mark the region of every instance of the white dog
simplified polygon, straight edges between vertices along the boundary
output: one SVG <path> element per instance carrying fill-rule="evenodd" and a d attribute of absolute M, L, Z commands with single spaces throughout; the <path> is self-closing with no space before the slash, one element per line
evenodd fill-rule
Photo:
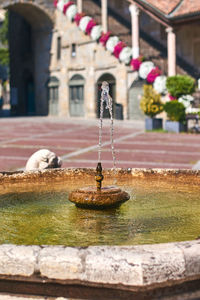
<path fill-rule="evenodd" d="M 56 154 L 46 149 L 42 149 L 35 152 L 28 160 L 25 169 L 26 171 L 37 170 L 41 170 L 51 168 L 57 168 L 61 167 L 62 163 L 62 161 L 60 157 L 56 156 Z"/>

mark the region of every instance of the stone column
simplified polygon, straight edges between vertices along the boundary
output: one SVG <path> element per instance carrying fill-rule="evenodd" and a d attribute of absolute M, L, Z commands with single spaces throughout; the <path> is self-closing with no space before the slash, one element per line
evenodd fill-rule
<path fill-rule="evenodd" d="M 128 81 L 127 74 L 127 70 L 125 65 L 123 64 L 118 64 L 117 68 L 116 69 L 116 74 L 120 74 L 120 76 L 116 76 L 116 103 L 121 104 L 122 104 L 123 108 L 123 115 L 124 119 L 128 119 L 128 100 L 127 83 L 127 79 Z"/>
<path fill-rule="evenodd" d="M 101 7 L 102 23 L 103 31 L 105 34 L 108 30 L 108 22 L 107 7 L 107 0 L 101 0 Z"/>
<path fill-rule="evenodd" d="M 85 104 L 84 103 L 85 109 L 85 117 L 88 118 L 96 118 L 96 89 L 95 74 L 95 70 L 93 65 L 89 65 L 86 71 L 87 75 L 87 80 L 85 86 L 85 90 L 84 94 Z"/>
<path fill-rule="evenodd" d="M 77 0 L 77 5 L 78 13 L 82 13 L 82 1 L 84 0 Z"/>
<path fill-rule="evenodd" d="M 168 76 L 172 76 L 176 75 L 176 36 L 173 30 L 173 28 L 169 27 L 166 30 L 167 34 L 168 56 Z"/>
<path fill-rule="evenodd" d="M 140 50 L 139 49 L 139 11 L 138 7 L 134 4 L 132 4 L 129 6 L 130 14 L 131 12 L 132 29 L 132 44 L 133 58 L 137 58 L 139 55 Z"/>

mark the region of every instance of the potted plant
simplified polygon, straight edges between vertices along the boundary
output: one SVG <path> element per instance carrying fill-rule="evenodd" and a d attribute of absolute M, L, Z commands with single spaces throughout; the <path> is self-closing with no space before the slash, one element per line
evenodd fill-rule
<path fill-rule="evenodd" d="M 151 85 L 144 85 L 143 87 L 144 93 L 141 99 L 140 106 L 141 109 L 147 117 L 145 120 L 145 129 L 147 130 L 162 129 L 162 119 L 160 118 L 155 118 L 155 116 L 163 111 L 163 104 L 161 100 L 161 95 L 156 92 Z"/>
<path fill-rule="evenodd" d="M 166 85 L 167 89 L 169 93 L 172 97 L 177 99 L 181 97 L 183 95 L 191 95 L 195 90 L 195 80 L 189 76 L 185 75 L 177 75 L 175 76 L 171 76 L 167 78 Z"/>
<path fill-rule="evenodd" d="M 195 80 L 189 76 L 185 75 L 177 75 L 175 76 L 167 77 L 166 86 L 169 93 L 169 97 L 171 101 L 166 103 L 164 109 L 167 113 L 169 119 L 166 123 L 165 130 L 176 132 L 185 131 L 186 127 L 185 122 L 186 117 L 185 115 L 185 111 L 187 104 L 187 100 L 189 106 L 190 102 L 188 97 L 195 91 Z M 184 97 L 184 101 L 182 100 L 183 96 Z"/>
<path fill-rule="evenodd" d="M 185 122 L 185 106 L 177 100 L 173 100 L 168 102 L 164 104 L 164 110 L 167 114 L 167 117 L 170 119 L 165 122 L 165 130 L 172 132 L 176 132 L 176 133 L 180 132 L 185 131 L 186 127 Z"/>

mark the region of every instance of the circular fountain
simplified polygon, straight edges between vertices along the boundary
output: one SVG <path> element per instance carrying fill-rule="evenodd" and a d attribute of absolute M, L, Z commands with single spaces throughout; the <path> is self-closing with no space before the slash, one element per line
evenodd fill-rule
<path fill-rule="evenodd" d="M 200 239 L 194 240 L 199 236 L 200 220 L 200 171 L 189 170 L 131 169 L 103 170 L 105 185 L 110 187 L 114 176 L 118 185 L 129 192 L 131 196 L 131 200 L 127 202 L 118 210 L 100 210 L 78 209 L 65 200 L 72 188 L 77 189 L 81 186 L 89 186 L 95 175 L 94 169 L 48 169 L 43 171 L 29 172 L 0 173 L 0 218 L 1 222 L 0 231 L 0 253 L 2 260 L 0 267 L 0 294 L 5 292 L 5 287 L 10 294 L 17 293 L 37 296 L 42 294 L 54 297 L 71 297 L 79 299 L 84 296 L 89 299 L 156 299 L 180 299 L 200 299 Z M 102 195 L 105 188 L 101 188 Z"/>
<path fill-rule="evenodd" d="M 94 169 L 66 169 L 40 170 L 33 172 L 0 173 L 0 244 L 0 254 L 2 261 L 0 265 L 0 293 L 5 293 L 5 288 L 10 293 L 42 295 L 56 297 L 62 296 L 67 297 L 80 298 L 84 295 L 88 299 L 152 299 L 156 297 L 160 299 L 189 299 L 200 298 L 200 244 L 199 237 L 200 219 L 200 171 L 189 170 L 115 169 L 115 157 L 113 141 L 112 99 L 109 94 L 109 86 L 105 81 L 102 85 L 99 142 L 99 152 L 98 163 L 95 174 Z M 109 110 L 111 118 L 111 145 L 114 168 L 105 170 L 103 177 L 101 162 L 101 151 L 103 102 Z M 105 208 L 117 206 L 129 199 L 129 194 L 117 187 L 112 185 L 114 180 L 120 186 L 128 190 L 132 199 L 118 210 L 106 210 Z M 66 200 L 69 195 L 69 199 L 79 207 L 100 209 L 96 211 L 92 210 L 77 209 Z M 95 176 L 96 182 L 96 187 L 88 187 Z M 101 187 L 104 176 L 107 187 Z"/>

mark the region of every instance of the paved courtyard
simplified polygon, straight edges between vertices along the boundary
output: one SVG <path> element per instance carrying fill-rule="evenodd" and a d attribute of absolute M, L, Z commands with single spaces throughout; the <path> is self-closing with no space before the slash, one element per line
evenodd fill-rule
<path fill-rule="evenodd" d="M 45 148 L 50 150 L 62 157 L 63 163 L 63 167 L 96 167 L 98 156 L 98 120 L 67 119 L 65 118 L 40 117 L 29 117 L 25 118 L 0 118 L 0 171 L 12 171 L 24 168 L 27 160 L 35 151 Z M 200 159 L 200 135 L 183 133 L 179 134 L 150 132 L 145 132 L 143 122 L 121 121 L 116 120 L 114 126 L 114 133 L 117 163 L 117 167 L 132 168 L 169 168 L 192 169 Z M 109 168 L 113 166 L 112 157 L 110 149 L 110 124 L 109 120 L 105 120 L 103 126 L 103 141 L 102 160 L 104 168 Z"/>

